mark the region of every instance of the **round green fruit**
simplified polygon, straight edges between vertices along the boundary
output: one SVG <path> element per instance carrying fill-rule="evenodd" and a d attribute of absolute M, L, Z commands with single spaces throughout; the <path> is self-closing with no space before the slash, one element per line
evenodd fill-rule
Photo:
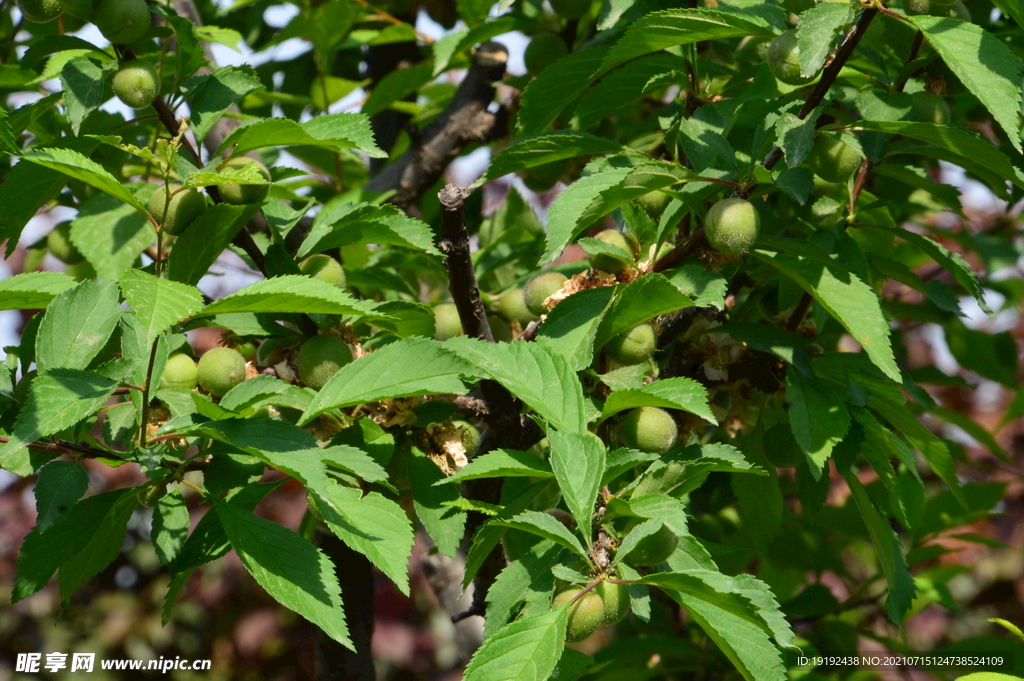
<path fill-rule="evenodd" d="M 74 245 L 70 239 L 71 222 L 61 222 L 47 235 L 47 247 L 51 254 L 63 262 L 69 265 L 74 265 L 84 262 L 84 257 Z"/>
<path fill-rule="evenodd" d="M 263 202 L 269 191 L 269 185 L 225 183 L 216 186 L 222 201 L 234 205 L 249 205 Z M 246 157 L 238 157 L 229 160 L 219 168 L 223 172 L 238 171 L 253 164 L 261 176 L 269 182 L 271 178 L 270 172 L 263 163 Z"/>
<path fill-rule="evenodd" d="M 632 236 L 614 229 L 600 231 L 594 238 L 619 248 L 635 260 L 640 247 Z M 620 274 L 628 264 L 607 254 L 600 253 L 595 255 L 589 255 L 589 262 L 592 269 L 598 270 L 614 274 Z"/>
<path fill-rule="evenodd" d="M 538 319 L 526 306 L 523 289 L 520 287 L 515 287 L 502 294 L 498 302 L 498 310 L 501 315 L 510 321 L 518 321 L 522 327 L 526 327 L 529 323 Z"/>
<path fill-rule="evenodd" d="M 568 529 L 573 532 L 577 525 L 575 520 L 571 514 L 563 509 L 551 508 L 543 512 L 553 517 Z"/>
<path fill-rule="evenodd" d="M 550 296 L 561 289 L 568 279 L 563 274 L 553 271 L 549 271 L 537 275 L 528 281 L 524 288 L 524 299 L 527 309 L 534 315 L 542 315 L 548 311 L 543 302 Z"/>
<path fill-rule="evenodd" d="M 938 125 L 947 125 L 951 117 L 951 112 L 947 103 L 939 96 L 929 91 L 920 91 L 912 94 L 916 120 L 920 122 L 932 123 Z"/>
<path fill-rule="evenodd" d="M 296 364 L 300 380 L 307 386 L 319 391 L 336 372 L 342 367 L 350 363 L 353 358 L 351 350 L 348 345 L 337 337 L 324 335 L 318 335 L 310 338 L 304 342 L 298 354 Z"/>
<path fill-rule="evenodd" d="M 581 18 L 589 9 L 591 4 L 590 0 L 550 0 L 550 3 L 556 15 L 562 18 L 570 20 L 575 20 Z"/>
<path fill-rule="evenodd" d="M 500 342 L 511 342 L 512 338 L 508 323 L 504 319 L 497 315 L 487 315 L 487 320 L 494 340 Z"/>
<path fill-rule="evenodd" d="M 258 344 L 252 340 L 246 340 L 248 341 L 243 341 L 238 344 L 235 349 L 247 360 L 252 357 L 258 352 Z"/>
<path fill-rule="evenodd" d="M 80 262 L 66 265 L 65 269 L 65 273 L 79 281 L 90 280 L 96 280 L 97 274 L 93 266 L 87 261 Z"/>
<path fill-rule="evenodd" d="M 532 167 L 522 172 L 523 181 L 527 188 L 538 194 L 551 190 L 568 169 L 568 161 L 564 159 Z"/>
<path fill-rule="evenodd" d="M 160 87 L 160 78 L 155 68 L 147 61 L 140 59 L 135 59 L 122 63 L 112 79 L 112 88 L 115 95 L 124 103 L 136 109 L 148 106 L 155 100 L 159 93 Z"/>
<path fill-rule="evenodd" d="M 582 641 L 589 637 L 603 624 L 605 617 L 605 610 L 602 598 L 592 590 L 569 607 L 566 641 L 574 643 Z M 553 600 L 552 607 L 557 608 L 569 604 L 584 588 L 573 586 L 557 594 Z"/>
<path fill-rule="evenodd" d="M 207 392 L 216 397 L 221 397 L 237 385 L 244 381 L 246 376 L 246 361 L 234 348 L 216 347 L 203 354 L 198 363 L 198 383 Z"/>
<path fill-rule="evenodd" d="M 206 197 L 195 188 L 181 189 L 181 185 L 176 183 L 169 183 L 155 191 L 148 202 L 148 209 L 150 213 L 162 226 L 163 232 L 173 235 L 179 235 L 207 209 Z M 168 194 L 172 195 L 168 201 Z"/>
<path fill-rule="evenodd" d="M 452 303 L 442 303 L 434 306 L 433 310 L 435 322 L 435 339 L 443 341 L 453 337 L 463 335 L 464 331 L 461 322 L 456 306 Z"/>
<path fill-rule="evenodd" d="M 760 226 L 760 217 L 754 205 L 745 199 L 735 197 L 716 202 L 708 211 L 705 221 L 705 230 L 708 241 L 716 249 L 724 253 L 737 254 L 749 249 L 758 237 Z"/>
<path fill-rule="evenodd" d="M 653 325 L 646 321 L 626 331 L 611 339 L 605 346 L 605 350 L 610 358 L 619 364 L 629 366 L 640 364 L 647 361 L 653 354 L 656 348 L 657 338 Z"/>
<path fill-rule="evenodd" d="M 611 625 L 621 620 L 626 614 L 630 607 L 630 599 L 628 589 L 625 584 L 615 584 L 602 580 L 594 590 L 603 600 L 605 616 L 602 624 Z"/>
<path fill-rule="evenodd" d="M 766 431 L 763 437 L 763 450 L 766 457 L 771 464 L 777 468 L 794 468 L 804 461 L 805 457 L 796 440 L 789 425 L 783 423 L 772 427 Z"/>
<path fill-rule="evenodd" d="M 526 48 L 524 54 L 524 62 L 529 73 L 536 75 L 555 62 L 568 54 L 568 49 L 564 40 L 554 33 L 546 32 L 534 36 Z"/>
<path fill-rule="evenodd" d="M 63 6 L 60 0 L 16 0 L 16 5 L 28 21 L 39 23 L 43 23 L 51 21 L 57 18 L 63 11 Z"/>
<path fill-rule="evenodd" d="M 791 85 L 802 85 L 808 83 L 817 77 L 817 73 L 810 76 L 801 75 L 800 52 L 797 36 L 795 29 L 790 29 L 777 36 L 768 47 L 767 54 L 767 62 L 770 70 L 778 80 Z"/>
<path fill-rule="evenodd" d="M 808 162 L 813 172 L 827 182 L 844 183 L 851 178 L 859 168 L 863 159 L 862 155 L 853 147 L 842 140 L 829 136 L 821 135 L 815 141 L 808 158 Z"/>
<path fill-rule="evenodd" d="M 659 407 L 645 406 L 631 411 L 623 420 L 620 426 L 620 436 L 623 442 L 630 448 L 646 452 L 663 453 L 671 449 L 676 443 L 678 436 L 678 428 L 674 420 L 669 413 Z"/>
<path fill-rule="evenodd" d="M 653 220 L 658 221 L 672 198 L 672 197 L 664 192 L 658 191 L 654 191 L 637 197 L 635 200 L 648 214 Z"/>
<path fill-rule="evenodd" d="M 663 525 L 658 531 L 641 539 L 626 558 L 627 562 L 640 567 L 657 565 L 668 559 L 675 550 L 678 543 L 678 538 L 668 526 Z M 627 532 L 642 522 L 646 519 L 636 519 L 627 526 Z"/>
<path fill-rule="evenodd" d="M 195 361 L 185 353 L 178 353 L 169 357 L 166 363 L 161 383 L 161 388 L 175 388 L 187 390 L 193 390 L 198 384 L 198 369 Z"/>
<path fill-rule="evenodd" d="M 343 289 L 346 284 L 346 277 L 342 265 L 334 258 L 325 254 L 315 254 L 306 257 L 297 264 L 303 274 L 336 286 Z"/>
<path fill-rule="evenodd" d="M 931 13 L 932 9 L 932 5 L 931 0 L 903 0 L 902 4 L 904 11 L 907 15 L 927 15 Z"/>
<path fill-rule="evenodd" d="M 461 433 L 462 443 L 468 456 L 473 457 L 479 448 L 481 437 L 479 431 L 471 424 L 463 420 L 453 421 L 453 426 Z"/>
<path fill-rule="evenodd" d="M 95 23 L 103 36 L 112 43 L 122 45 L 132 44 L 143 38 L 151 24 L 150 13 L 145 0 L 100 0 L 95 6 L 93 14 Z"/>

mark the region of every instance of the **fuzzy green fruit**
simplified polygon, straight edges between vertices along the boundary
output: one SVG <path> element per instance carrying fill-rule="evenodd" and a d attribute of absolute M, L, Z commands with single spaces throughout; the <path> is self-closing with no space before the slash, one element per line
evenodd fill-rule
<path fill-rule="evenodd" d="M 671 449 L 676 443 L 678 436 L 678 428 L 674 420 L 669 413 L 659 407 L 645 406 L 631 411 L 622 422 L 620 428 L 620 436 L 623 442 L 630 448 L 646 452 L 663 453 Z"/>
<path fill-rule="evenodd" d="M 653 354 L 656 348 L 657 338 L 653 325 L 647 321 L 630 329 L 611 339 L 604 348 L 610 358 L 620 364 L 628 366 L 640 364 L 647 361 Z"/>
<path fill-rule="evenodd" d="M 550 0 L 550 3 L 556 15 L 562 18 L 570 20 L 575 20 L 581 18 L 589 9 L 591 4 L 590 0 Z"/>
<path fill-rule="evenodd" d="M 777 468 L 794 468 L 804 461 L 805 457 L 794 436 L 790 425 L 782 423 L 771 428 L 763 435 L 763 450 L 766 457 L 771 464 Z"/>
<path fill-rule="evenodd" d="M 94 9 L 94 21 L 103 36 L 113 44 L 128 45 L 136 42 L 143 38 L 151 24 L 150 13 L 145 0 L 99 0 Z"/>
<path fill-rule="evenodd" d="M 767 54 L 767 62 L 770 70 L 778 80 L 791 85 L 802 85 L 808 83 L 817 77 L 817 73 L 806 77 L 801 75 L 800 54 L 796 30 L 790 29 L 777 36 L 768 47 Z"/>
<path fill-rule="evenodd" d="M 332 336 L 318 335 L 310 338 L 304 342 L 298 354 L 296 364 L 300 379 L 306 386 L 319 391 L 335 373 L 342 367 L 350 363 L 353 358 L 351 350 L 348 345 L 338 338 Z"/>
<path fill-rule="evenodd" d="M 598 233 L 594 238 L 619 248 L 635 260 L 640 247 L 632 236 L 613 229 L 608 229 Z M 595 255 L 588 255 L 589 262 L 592 269 L 615 274 L 621 273 L 628 265 L 622 261 L 607 254 L 600 253 Z"/>
<path fill-rule="evenodd" d="M 658 565 L 668 559 L 675 550 L 678 543 L 678 537 L 667 526 L 663 525 L 658 531 L 640 540 L 626 558 L 627 562 L 633 565 L 642 567 Z M 646 519 L 636 519 L 627 526 L 627 533 L 638 524 L 642 523 Z"/>
<path fill-rule="evenodd" d="M 573 643 L 582 641 L 589 637 L 603 624 L 605 617 L 605 610 L 602 598 L 592 589 L 575 603 L 569 607 L 566 641 Z M 564 606 L 572 601 L 584 588 L 573 586 L 557 594 L 553 600 L 552 607 L 556 608 Z"/>
<path fill-rule="evenodd" d="M 760 226 L 760 218 L 758 212 L 752 203 L 744 199 L 736 197 L 717 201 L 708 211 L 705 221 L 705 230 L 708 241 L 716 249 L 724 253 L 737 254 L 749 249 L 758 237 Z"/>
<path fill-rule="evenodd" d="M 508 323 L 504 319 L 497 315 L 487 315 L 487 320 L 494 340 L 500 342 L 511 342 L 512 338 Z"/>
<path fill-rule="evenodd" d="M 61 222 L 47 235 L 47 247 L 51 254 L 63 262 L 69 265 L 73 265 L 78 264 L 84 261 L 84 256 L 74 245 L 70 239 L 71 222 Z"/>
<path fill-rule="evenodd" d="M 258 345 L 252 340 L 246 340 L 248 341 L 243 341 L 238 344 L 235 349 L 247 360 L 255 355 L 258 350 Z"/>
<path fill-rule="evenodd" d="M 561 58 L 566 56 L 569 51 L 564 40 L 554 33 L 546 32 L 534 36 L 524 51 L 524 62 L 529 73 L 535 75 L 539 73 Z"/>
<path fill-rule="evenodd" d="M 51 21 L 57 18 L 63 11 L 63 6 L 59 0 L 16 0 L 16 5 L 28 21 L 39 23 L 43 23 Z"/>
<path fill-rule="evenodd" d="M 523 289 L 518 286 L 507 291 L 499 298 L 498 305 L 498 310 L 501 315 L 510 321 L 518 321 L 523 328 L 531 322 L 539 319 L 527 307 L 525 302 Z"/>
<path fill-rule="evenodd" d="M 169 183 L 155 191 L 148 202 L 148 209 L 150 213 L 162 226 L 163 232 L 173 235 L 179 235 L 207 209 L 206 197 L 199 191 L 192 188 L 180 190 L 181 185 L 176 183 Z M 168 193 L 172 194 L 168 201 Z"/>
<path fill-rule="evenodd" d="M 625 584 L 614 584 L 607 581 L 601 581 L 594 590 L 601 598 L 603 602 L 605 615 L 603 625 L 611 625 L 621 620 L 626 614 L 630 607 L 630 599 L 628 589 Z"/>
<path fill-rule="evenodd" d="M 442 341 L 457 336 L 463 335 L 464 331 L 461 322 L 456 306 L 452 303 L 442 303 L 434 306 L 433 310 L 435 322 L 435 339 Z"/>
<path fill-rule="evenodd" d="M 655 222 L 659 220 L 672 197 L 664 192 L 658 191 L 654 191 L 640 196 L 635 199 L 636 203 L 642 207 Z"/>
<path fill-rule="evenodd" d="M 115 95 L 124 103 L 133 108 L 138 109 L 148 106 L 154 101 L 159 94 L 160 88 L 160 78 L 155 68 L 147 61 L 140 59 L 135 59 L 122 63 L 112 79 L 112 88 Z"/>
<path fill-rule="evenodd" d="M 466 450 L 466 454 L 471 457 L 476 454 L 480 444 L 481 437 L 479 431 L 471 424 L 462 420 L 453 421 L 453 426 L 461 433 L 463 446 Z"/>
<path fill-rule="evenodd" d="M 342 265 L 334 258 L 325 254 L 314 254 L 305 258 L 297 264 L 302 273 L 311 277 L 342 288 L 346 287 L 346 277 Z"/>
<path fill-rule="evenodd" d="M 808 162 L 814 173 L 828 182 L 843 183 L 850 179 L 859 168 L 863 158 L 857 150 L 840 139 L 829 136 L 821 135 L 815 141 L 808 158 Z"/>
<path fill-rule="evenodd" d="M 188 354 L 179 353 L 171 356 L 166 363 L 161 383 L 161 388 L 175 388 L 187 390 L 192 390 L 197 386 L 198 378 L 198 369 L 195 361 Z"/>
<path fill-rule="evenodd" d="M 269 185 L 225 183 L 216 186 L 223 202 L 235 205 L 249 205 L 262 202 L 266 197 L 269 191 Z M 269 182 L 272 178 L 269 171 L 263 163 L 246 157 L 238 157 L 229 160 L 219 169 L 224 172 L 230 172 L 239 170 L 247 167 L 251 164 L 255 166 L 260 175 Z"/>
<path fill-rule="evenodd" d="M 916 120 L 920 122 L 931 123 L 938 125 L 947 125 L 951 117 L 951 112 L 947 103 L 939 96 L 929 91 L 920 91 L 912 94 Z"/>
<path fill-rule="evenodd" d="M 568 169 L 568 160 L 564 159 L 532 167 L 520 173 L 527 188 L 538 194 L 551 190 Z"/>
<path fill-rule="evenodd" d="M 544 305 L 544 301 L 550 296 L 561 289 L 567 280 L 563 274 L 553 271 L 549 271 L 537 275 L 528 281 L 524 288 L 524 300 L 527 308 L 531 313 L 539 316 L 546 313 L 547 309 Z"/>
<path fill-rule="evenodd" d="M 221 397 L 237 385 L 244 381 L 246 376 L 246 361 L 234 348 L 216 347 L 203 354 L 198 363 L 198 383 L 207 392 L 216 397 Z"/>

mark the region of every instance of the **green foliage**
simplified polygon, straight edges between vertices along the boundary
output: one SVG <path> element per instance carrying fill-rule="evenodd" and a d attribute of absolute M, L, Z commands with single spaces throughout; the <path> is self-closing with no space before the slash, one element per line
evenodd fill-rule
<path fill-rule="evenodd" d="M 1013 458 L 1004 434 L 963 407 L 971 394 L 1014 393 L 999 429 L 1021 417 L 1019 330 L 1000 326 L 1022 306 L 1016 207 L 1024 196 L 1020 117 L 1024 14 L 1018 4 L 903 0 L 901 7 L 842 2 L 635 3 L 627 1 L 355 3 L 345 0 L 302 6 L 283 28 L 266 24 L 263 6 L 196 4 L 197 25 L 169 5 L 132 0 L 19 0 L 0 5 L 0 231 L 14 275 L 0 281 L 0 310 L 21 310 L 26 323 L 0 370 L 0 468 L 34 480 L 37 520 L 19 552 L 11 600 L 28 598 L 56 575 L 65 608 L 86 581 L 115 568 L 139 503 L 153 508 L 150 542 L 169 575 L 165 623 L 194 570 L 234 550 L 256 585 L 344 646 L 353 647 L 342 603 L 372 583 L 341 589 L 348 567 L 309 539 L 329 532 L 419 604 L 425 545 L 464 565 L 465 587 L 475 579 L 485 638 L 464 669 L 468 681 L 695 676 L 770 681 L 828 676 L 823 669 L 786 670 L 781 648 L 822 655 L 868 636 L 900 651 L 918 613 L 958 607 L 949 538 L 976 543 L 1008 488 L 979 457 Z M 490 162 L 457 210 L 435 198 L 452 161 L 484 146 Z M 253 512 L 284 480 L 309 506 L 299 533 Z M 145 473 L 144 484 L 95 493 L 89 477 L 106 466 Z M 505 74 L 504 47 L 488 41 L 514 31 L 527 36 L 524 77 Z M 988 215 L 950 183 L 949 163 L 1001 201 Z M 258 65 L 221 67 L 208 61 L 208 42 L 244 47 Z M 409 23 L 422 10 L 451 30 L 430 44 Z M 464 312 L 488 322 L 497 344 L 464 336 Z M 941 372 L 919 339 L 940 335 L 949 351 Z M 114 95 L 133 108 L 156 107 L 131 121 L 103 107 Z M 594 658 L 567 648 L 604 626 Z M 367 90 L 358 112 L 330 113 L 358 87 Z M 221 342 L 194 361 L 189 343 L 212 332 Z M 89 20 L 113 46 L 90 44 L 78 30 Z M 282 60 L 276 48 L 287 39 L 308 48 Z M 962 679 L 1002 681 L 1000 674 L 983 672 Z M 12 4 L 28 19 L 15 34 Z M 990 329 L 976 310 L 1001 314 Z"/>

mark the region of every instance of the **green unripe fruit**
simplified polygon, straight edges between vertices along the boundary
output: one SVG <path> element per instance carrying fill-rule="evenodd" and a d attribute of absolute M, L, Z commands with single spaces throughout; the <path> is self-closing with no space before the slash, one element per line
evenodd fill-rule
<path fill-rule="evenodd" d="M 626 614 L 630 607 L 630 601 L 628 589 L 625 584 L 614 584 L 607 581 L 602 581 L 593 589 L 601 598 L 603 602 L 605 615 L 603 625 L 611 625 L 621 620 Z"/>
<path fill-rule="evenodd" d="M 168 486 L 166 482 L 160 483 L 153 486 L 149 487 L 142 491 L 139 497 L 140 502 L 147 507 L 154 508 L 157 504 L 167 493 Z"/>
<path fill-rule="evenodd" d="M 573 20 L 581 18 L 589 9 L 591 4 L 590 0 L 550 0 L 551 7 L 559 17 L 566 19 Z"/>
<path fill-rule="evenodd" d="M 269 192 L 269 185 L 225 183 L 216 186 L 223 202 L 235 205 L 249 205 L 262 202 Z M 259 173 L 269 182 L 271 178 L 271 174 L 265 165 L 258 161 L 245 157 L 232 158 L 219 169 L 223 172 L 236 171 L 254 165 Z"/>
<path fill-rule="evenodd" d="M 16 5 L 28 21 L 39 23 L 43 23 L 51 21 L 57 18 L 63 11 L 63 6 L 59 0 L 17 0 Z"/>
<path fill-rule="evenodd" d="M 244 341 L 237 345 L 236 349 L 244 358 L 248 359 L 255 355 L 258 349 L 258 345 L 254 341 L 250 340 L 248 341 Z"/>
<path fill-rule="evenodd" d="M 460 318 L 456 306 L 452 303 L 442 303 L 434 306 L 433 310 L 435 321 L 435 339 L 442 341 L 464 334 Z"/>
<path fill-rule="evenodd" d="M 631 411 L 622 422 L 620 428 L 620 436 L 623 442 L 630 448 L 646 452 L 663 453 L 671 449 L 676 443 L 678 436 L 678 428 L 673 418 L 664 410 L 657 407 L 645 406 Z"/>
<path fill-rule="evenodd" d="M 920 122 L 932 123 L 938 125 L 947 125 L 951 117 L 951 112 L 947 103 L 939 96 L 929 91 L 920 91 L 912 94 L 916 120 Z"/>
<path fill-rule="evenodd" d="M 613 229 L 600 231 L 594 238 L 619 248 L 635 260 L 639 247 L 636 241 L 632 236 Z M 591 268 L 613 274 L 619 274 L 626 268 L 627 264 L 609 255 L 600 253 L 588 256 Z"/>
<path fill-rule="evenodd" d="M 113 93 L 124 103 L 136 109 L 148 106 L 155 100 L 159 93 L 160 87 L 159 75 L 154 67 L 146 61 L 141 59 L 135 59 L 122 63 L 112 80 Z"/>
<path fill-rule="evenodd" d="M 678 543 L 678 537 L 665 524 L 658 531 L 641 539 L 626 558 L 627 562 L 637 566 L 653 566 L 661 563 L 668 559 L 675 550 Z M 627 532 L 637 525 L 641 523 L 646 519 L 638 519 L 627 525 Z"/>
<path fill-rule="evenodd" d="M 524 62 L 529 73 L 536 75 L 561 58 L 566 56 L 569 52 L 565 42 L 561 37 L 553 33 L 545 32 L 534 36 L 524 52 Z"/>
<path fill-rule="evenodd" d="M 311 277 L 342 288 L 346 286 L 346 277 L 342 265 L 331 256 L 324 254 L 314 254 L 305 258 L 297 264 L 302 273 Z"/>
<path fill-rule="evenodd" d="M 479 431 L 471 424 L 465 421 L 459 420 L 453 422 L 453 426 L 460 432 L 463 445 L 468 456 L 472 457 L 476 453 L 479 448 L 481 437 Z"/>
<path fill-rule="evenodd" d="M 763 450 L 766 457 L 771 464 L 777 468 L 794 468 L 804 461 L 805 457 L 793 435 L 791 427 L 787 424 L 779 424 L 769 429 L 763 436 Z"/>
<path fill-rule="evenodd" d="M 225 347 L 216 347 L 203 354 L 198 363 L 198 383 L 207 392 L 216 397 L 221 397 L 237 385 L 244 381 L 246 376 L 246 363 L 243 357 L 234 349 Z"/>
<path fill-rule="evenodd" d="M 808 83 L 817 77 L 817 73 L 806 77 L 801 74 L 800 53 L 797 36 L 795 29 L 790 29 L 777 36 L 768 47 L 767 54 L 767 62 L 770 70 L 778 80 L 791 85 L 802 85 Z"/>
<path fill-rule="evenodd" d="M 198 369 L 195 361 L 186 354 L 180 353 L 171 356 L 166 363 L 161 383 L 161 388 L 175 388 L 187 390 L 192 390 L 197 386 L 198 378 Z"/>
<path fill-rule="evenodd" d="M 342 367 L 350 363 L 353 358 L 351 350 L 347 344 L 335 336 L 318 335 L 308 339 L 303 344 L 298 354 L 296 364 L 300 380 L 307 386 L 319 391 L 336 372 Z"/>
<path fill-rule="evenodd" d="M 77 264 L 84 261 L 84 256 L 74 245 L 70 239 L 71 222 L 62 222 L 51 231 L 47 237 L 47 247 L 51 254 L 63 262 L 69 265 Z"/>
<path fill-rule="evenodd" d="M 672 198 L 672 197 L 664 192 L 658 191 L 654 191 L 637 197 L 635 200 L 648 214 L 653 220 L 658 221 Z"/>
<path fill-rule="evenodd" d="M 159 188 L 151 197 L 148 203 L 148 209 L 150 213 L 162 226 L 163 232 L 173 235 L 179 235 L 207 209 L 206 197 L 199 191 L 191 188 L 178 191 L 182 185 L 175 183 L 169 183 L 164 187 Z M 167 194 L 171 192 L 171 197 L 168 201 Z"/>
<path fill-rule="evenodd" d="M 145 0 L 99 0 L 94 9 L 94 21 L 103 36 L 113 44 L 126 45 L 134 43 L 143 38 L 151 24 L 150 14 Z"/>
<path fill-rule="evenodd" d="M 538 319 L 526 306 L 523 289 L 518 286 L 507 291 L 499 298 L 498 305 L 499 313 L 504 317 L 510 321 L 518 321 L 522 327 L 526 327 L 529 323 Z"/>
<path fill-rule="evenodd" d="M 84 261 L 66 265 L 65 269 L 65 273 L 79 281 L 89 280 L 93 280 L 97 278 L 97 274 L 93 266 L 88 261 Z"/>
<path fill-rule="evenodd" d="M 745 199 L 735 197 L 716 202 L 708 211 L 705 221 L 705 230 L 708 241 L 716 249 L 724 253 L 737 254 L 747 250 L 753 245 L 758 236 L 760 227 L 760 217 L 754 205 Z"/>
<path fill-rule="evenodd" d="M 564 159 L 540 165 L 527 169 L 522 175 L 524 183 L 530 190 L 536 193 L 543 193 L 551 190 L 568 169 L 568 161 Z"/>
<path fill-rule="evenodd" d="M 821 135 L 815 141 L 808 158 L 808 162 L 812 170 L 820 177 L 828 182 L 845 183 L 860 167 L 863 157 L 857 150 L 840 139 L 828 136 Z"/>
<path fill-rule="evenodd" d="M 556 508 L 553 508 L 543 511 L 547 514 L 553 517 L 569 530 L 574 531 L 577 525 L 575 520 L 571 514 L 564 510 Z"/>
<path fill-rule="evenodd" d="M 500 342 L 511 342 L 512 338 L 508 323 L 504 319 L 497 315 L 487 315 L 487 320 L 494 340 Z"/>
<path fill-rule="evenodd" d="M 926 15 L 931 13 L 932 9 L 932 5 L 930 0 L 903 0 L 903 6 L 904 12 L 908 15 Z"/>
<path fill-rule="evenodd" d="M 602 598 L 592 590 L 569 607 L 566 641 L 574 643 L 584 640 L 590 636 L 603 624 L 605 617 L 605 611 Z M 561 607 L 571 602 L 584 588 L 573 586 L 557 594 L 553 600 L 552 607 L 556 608 Z"/>
<path fill-rule="evenodd" d="M 657 337 L 653 325 L 645 322 L 630 329 L 611 339 L 605 346 L 605 350 L 610 358 L 620 364 L 630 366 L 640 364 L 647 361 L 653 354 L 656 347 Z"/>
<path fill-rule="evenodd" d="M 524 300 L 527 308 L 531 313 L 539 316 L 546 313 L 547 309 L 544 305 L 544 301 L 550 296 L 561 289 L 568 279 L 559 272 L 549 271 L 540 274 L 529 280 L 524 288 Z"/>

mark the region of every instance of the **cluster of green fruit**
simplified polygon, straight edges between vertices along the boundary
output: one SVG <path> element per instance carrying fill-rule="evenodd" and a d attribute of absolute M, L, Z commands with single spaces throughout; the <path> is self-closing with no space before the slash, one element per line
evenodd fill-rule
<path fill-rule="evenodd" d="M 552 602 L 553 609 L 569 605 L 566 635 L 567 642 L 580 642 L 591 636 L 600 626 L 611 625 L 621 620 L 628 612 L 630 605 L 628 589 L 625 584 L 614 583 L 602 579 L 597 585 L 581 596 L 584 586 L 571 586 L 557 593 Z"/>
<path fill-rule="evenodd" d="M 162 232 L 175 236 L 179 235 L 207 209 L 207 201 L 205 195 L 196 188 L 183 188 L 179 183 L 169 182 L 153 193 L 148 204 L 149 212 L 161 226 Z M 231 183 L 223 183 L 216 186 L 218 193 L 223 202 L 234 205 L 247 205 L 262 202 L 269 190 L 269 186 Z M 220 167 L 221 171 L 236 171 L 253 167 L 268 181 L 272 178 L 266 166 L 260 162 L 246 157 L 237 157 L 229 160 Z M 344 286 L 344 276 L 342 272 L 340 285 Z"/>

